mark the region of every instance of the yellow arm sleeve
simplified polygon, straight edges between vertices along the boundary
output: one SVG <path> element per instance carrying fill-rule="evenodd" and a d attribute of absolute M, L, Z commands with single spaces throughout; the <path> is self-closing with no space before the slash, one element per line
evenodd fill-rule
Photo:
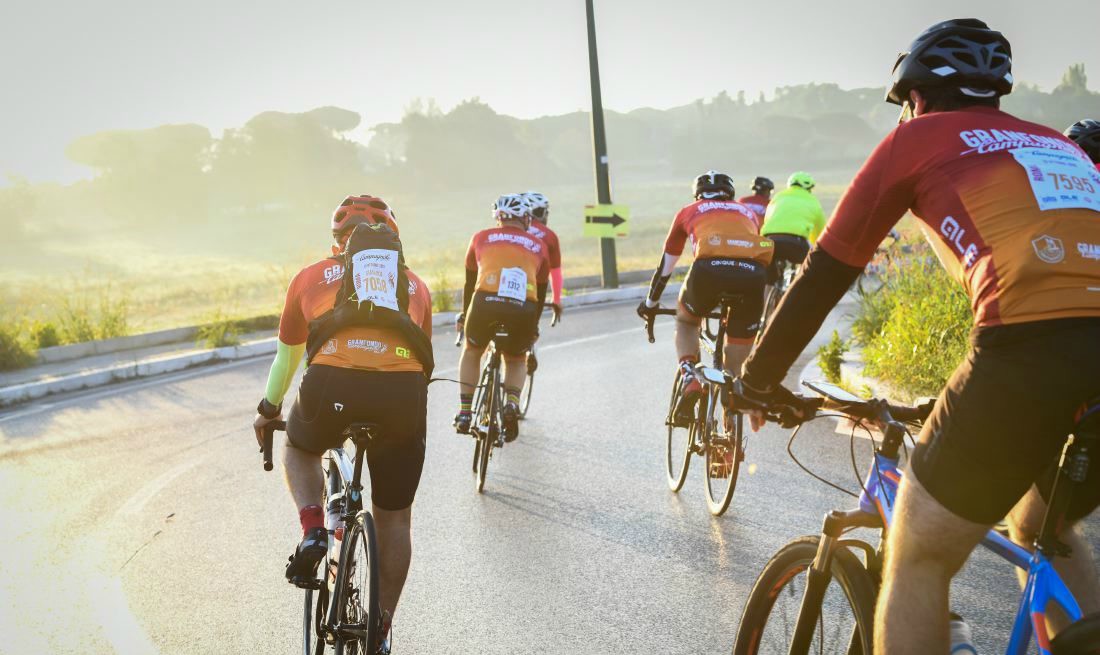
<path fill-rule="evenodd" d="M 276 355 L 270 369 L 265 393 L 265 397 L 269 403 L 277 406 L 281 404 L 292 381 L 294 375 L 305 351 L 306 344 L 290 345 L 278 341 Z"/>

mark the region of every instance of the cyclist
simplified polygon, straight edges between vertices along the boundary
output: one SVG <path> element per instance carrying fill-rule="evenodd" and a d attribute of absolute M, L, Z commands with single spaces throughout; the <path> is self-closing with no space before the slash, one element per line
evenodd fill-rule
<path fill-rule="evenodd" d="M 551 306 L 553 313 L 553 323 L 560 322 L 562 314 L 561 302 L 563 287 L 563 277 L 560 244 L 559 238 L 553 230 L 548 227 L 549 207 L 549 202 L 546 196 L 540 192 L 528 191 L 524 195 L 530 206 L 532 219 L 528 231 L 538 237 L 546 244 L 550 270 L 549 275 L 552 296 Z"/>
<path fill-rule="evenodd" d="M 765 213 L 761 234 L 775 242 L 775 254 L 769 274 L 769 282 L 774 283 L 779 277 L 779 261 L 784 261 L 797 268 L 804 260 L 810 248 L 824 227 L 825 218 L 820 202 L 812 193 L 815 183 L 812 176 L 802 171 L 791 174 L 787 181 L 788 188 L 776 194 Z"/>
<path fill-rule="evenodd" d="M 675 343 L 680 366 L 684 377 L 683 403 L 676 413 L 683 415 L 702 394 L 702 385 L 695 375 L 694 367 L 700 358 L 698 339 L 702 319 L 717 306 L 721 293 L 743 294 L 743 303 L 727 325 L 727 336 L 723 351 L 725 367 L 736 372 L 750 348 L 759 325 L 767 267 L 772 255 L 772 242 L 760 237 L 752 209 L 733 200 L 735 192 L 731 178 L 724 173 L 711 170 L 698 176 L 693 183 L 694 201 L 678 211 L 666 238 L 662 259 L 654 273 L 648 294 L 637 307 L 637 315 L 647 320 L 658 306 L 659 300 L 689 237 L 692 241 L 694 260 L 681 290 L 677 307 Z"/>
<path fill-rule="evenodd" d="M 340 326 L 310 360 L 289 415 L 283 461 L 286 485 L 298 509 L 303 536 L 286 569 L 287 578 L 311 577 L 328 550 L 324 510 L 321 506 L 324 481 L 320 458 L 325 450 L 341 445 L 343 429 L 352 422 L 372 422 L 380 427 L 366 454 L 370 475 L 373 510 L 379 543 L 380 571 L 380 604 L 384 613 L 383 648 L 388 648 L 389 622 L 397 606 L 411 559 L 411 506 L 419 483 L 425 454 L 426 414 L 426 380 L 423 362 L 409 336 L 392 327 L 350 324 Z M 282 402 L 313 330 L 334 304 L 345 273 L 341 254 L 354 227 L 362 223 L 385 225 L 396 234 L 397 226 L 393 212 L 380 197 L 351 195 L 338 206 L 332 218 L 333 256 L 305 267 L 291 280 L 280 321 L 277 351 L 254 425 L 258 440 L 265 424 L 282 418 Z M 411 271 L 407 271 L 409 297 L 408 314 L 429 338 L 431 331 L 431 300 L 428 287 Z"/>
<path fill-rule="evenodd" d="M 518 436 L 519 396 L 526 374 L 525 355 L 534 341 L 548 286 L 549 264 L 546 243 L 528 232 L 531 220 L 531 209 L 523 194 L 504 194 L 491 206 L 498 226 L 480 231 L 473 236 L 466 257 L 466 281 L 463 294 L 463 312 L 456 318 L 456 329 L 465 331 L 465 339 L 459 367 L 460 389 L 460 409 L 454 420 L 456 431 L 465 435 L 470 429 L 472 399 L 484 350 L 494 336 L 493 327 L 498 324 L 507 331 L 509 337 L 495 340 L 504 360 L 505 403 L 502 412 L 504 439 L 510 442 Z"/>
<path fill-rule="evenodd" d="M 1100 171 L 1100 121 L 1091 119 L 1085 119 L 1074 123 L 1063 133 L 1083 149 Z"/>
<path fill-rule="evenodd" d="M 911 210 L 921 222 L 942 263 L 965 286 L 975 318 L 970 351 L 946 386 L 922 432 L 897 498 L 875 623 L 876 652 L 896 654 L 948 652 L 948 583 L 989 528 L 1015 506 L 1008 519 L 1018 535 L 1030 528 L 1020 518 L 1041 515 L 1053 468 L 1080 405 L 1100 395 L 1100 320 L 1100 263 L 1078 247 L 1100 243 L 1100 176 L 1075 144 L 1055 130 L 1001 113 L 998 99 L 1012 90 L 1010 45 L 1005 37 L 977 19 L 955 19 L 930 26 L 897 58 L 886 100 L 903 106 L 901 124 L 874 150 L 842 198 L 814 250 L 742 372 L 746 395 L 774 405 L 797 405 L 797 400 L 780 385 L 786 372 L 897 220 Z M 1071 528 L 1060 536 L 1074 555 L 1054 560 L 1086 614 L 1100 610 L 1100 594 L 1088 544 Z M 1100 484 L 1076 496 L 1069 513 L 1071 521 L 1087 516 L 1100 501 Z M 1067 180 L 1079 187 L 1072 195 L 1049 192 Z"/>
<path fill-rule="evenodd" d="M 750 208 L 758 217 L 758 224 L 762 221 L 771 199 L 771 195 L 774 188 L 774 184 L 769 178 L 757 176 L 754 180 L 752 186 L 753 195 L 745 196 L 736 201 Z"/>

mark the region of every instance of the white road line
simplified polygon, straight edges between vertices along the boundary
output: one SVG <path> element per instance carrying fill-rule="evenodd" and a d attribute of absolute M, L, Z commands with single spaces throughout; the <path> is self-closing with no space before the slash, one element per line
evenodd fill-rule
<path fill-rule="evenodd" d="M 156 655 L 158 651 L 140 625 L 130 609 L 120 579 L 106 576 L 97 576 L 88 581 L 89 597 L 95 599 L 92 611 L 95 618 L 116 653 L 127 655 Z"/>
<path fill-rule="evenodd" d="M 215 452 L 211 449 L 208 453 L 196 456 L 192 451 L 187 452 L 188 460 L 173 468 L 168 470 L 144 485 L 128 499 L 115 513 L 116 518 L 124 519 L 136 516 L 152 498 L 158 494 L 175 479 L 184 473 L 193 468 Z"/>

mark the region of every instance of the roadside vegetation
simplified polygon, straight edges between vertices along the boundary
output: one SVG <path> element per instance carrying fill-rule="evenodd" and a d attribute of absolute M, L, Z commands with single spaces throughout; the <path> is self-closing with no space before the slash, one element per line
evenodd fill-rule
<path fill-rule="evenodd" d="M 865 372 L 912 396 L 937 395 L 966 353 L 972 319 L 967 299 L 959 284 L 947 275 L 927 247 L 917 246 L 911 256 L 890 263 L 884 275 L 882 288 L 862 295 L 857 316 L 852 327 L 853 341 L 862 346 Z"/>

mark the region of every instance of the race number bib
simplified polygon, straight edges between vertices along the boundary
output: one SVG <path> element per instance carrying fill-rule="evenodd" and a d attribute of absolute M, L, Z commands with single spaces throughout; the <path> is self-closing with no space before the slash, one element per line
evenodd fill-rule
<path fill-rule="evenodd" d="M 1041 211 L 1068 208 L 1085 208 L 1100 212 L 1100 173 L 1083 159 L 1071 153 L 1053 149 L 1024 147 L 1015 149 L 1011 151 L 1016 160 L 1025 170 Z"/>
<path fill-rule="evenodd" d="M 367 249 L 354 254 L 352 258 L 353 278 L 354 286 L 359 304 L 369 301 L 380 307 L 398 310 L 397 293 L 398 265 L 398 252 L 385 249 Z"/>
<path fill-rule="evenodd" d="M 527 273 L 521 268 L 515 267 L 502 269 L 500 275 L 500 281 L 497 295 L 503 297 L 509 298 L 521 301 L 525 301 L 527 296 Z"/>

